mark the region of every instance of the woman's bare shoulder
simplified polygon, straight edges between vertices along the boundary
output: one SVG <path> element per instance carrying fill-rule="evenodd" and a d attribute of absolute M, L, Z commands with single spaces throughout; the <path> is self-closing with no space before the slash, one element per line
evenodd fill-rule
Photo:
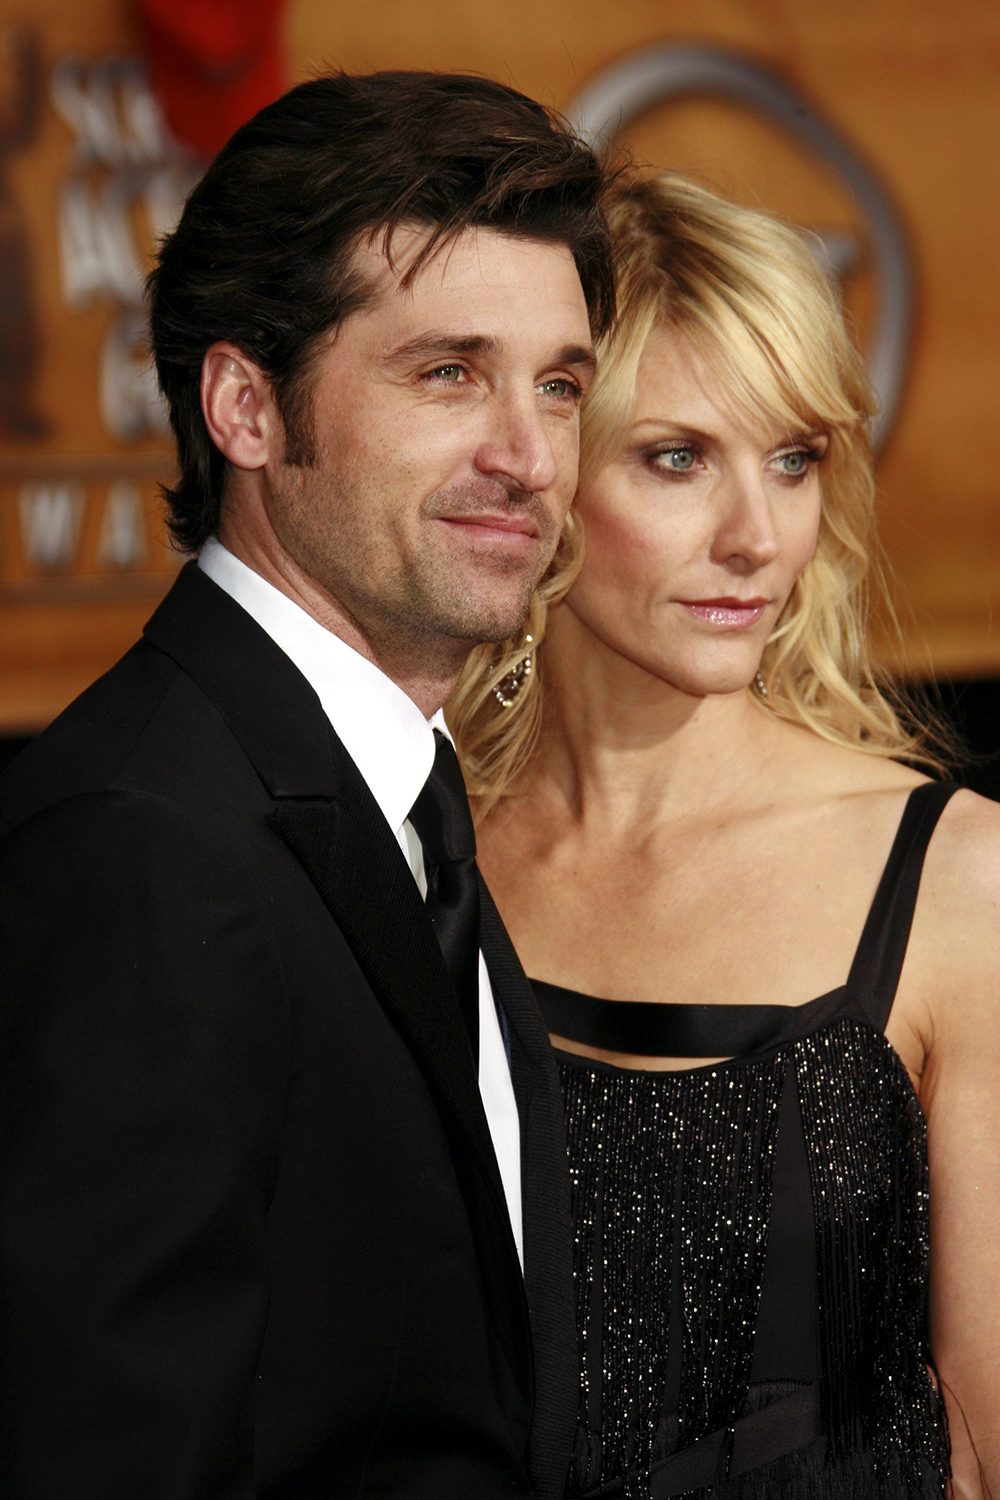
<path fill-rule="evenodd" d="M 1000 805 L 963 788 L 954 795 L 943 812 L 927 850 L 913 935 L 914 962 L 932 983 L 929 997 L 940 1020 L 949 1015 L 1000 1022 Z"/>
<path fill-rule="evenodd" d="M 928 884 L 937 890 L 940 898 L 970 909 L 983 908 L 994 912 L 1000 900 L 1000 804 L 966 789 L 960 789 L 952 798 L 942 814 L 928 851 L 925 872 Z"/>
<path fill-rule="evenodd" d="M 820 788 L 832 798 L 839 798 L 908 791 L 929 779 L 925 774 L 886 756 L 828 740 L 805 727 L 778 720 L 770 728 L 769 761 L 775 776 L 787 793 L 798 790 L 811 793 Z"/>

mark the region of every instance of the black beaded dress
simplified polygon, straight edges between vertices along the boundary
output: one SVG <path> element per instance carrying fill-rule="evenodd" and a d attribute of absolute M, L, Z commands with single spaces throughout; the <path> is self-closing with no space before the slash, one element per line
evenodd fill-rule
<path fill-rule="evenodd" d="M 619 1002 L 597 999 L 536 981 L 534 987 L 551 1034 L 638 1056 L 727 1057 L 728 1062 L 673 1072 L 625 1070 L 559 1051 L 567 1113 L 572 1177 L 581 1380 L 578 1428 L 567 1494 L 592 1500 L 659 1500 L 683 1494 L 719 1500 L 894 1500 L 944 1497 L 949 1464 L 945 1415 L 932 1378 L 925 1323 L 929 1249 L 926 1135 L 923 1115 L 906 1069 L 884 1036 L 906 950 L 926 846 L 954 786 L 924 784 L 911 793 L 845 986 L 798 1007 Z"/>

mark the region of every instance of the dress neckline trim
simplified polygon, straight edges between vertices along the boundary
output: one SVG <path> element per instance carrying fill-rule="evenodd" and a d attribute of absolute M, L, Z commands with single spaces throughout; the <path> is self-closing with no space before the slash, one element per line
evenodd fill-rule
<path fill-rule="evenodd" d="M 763 1012 L 778 1014 L 789 1012 L 806 1012 L 846 993 L 847 987 L 845 983 L 807 1001 L 786 1005 L 779 1004 L 730 1002 L 714 1003 L 657 1000 L 643 1001 L 624 1000 L 591 995 L 536 978 L 529 978 L 529 982 L 537 996 L 540 991 L 552 992 L 595 1005 L 649 1007 L 663 1011 L 717 1013 Z"/>
<path fill-rule="evenodd" d="M 757 1056 L 793 1041 L 851 1009 L 844 986 L 797 1006 L 613 1001 L 533 980 L 533 987 L 549 1034 L 609 1052 L 630 1056 L 692 1058 L 730 1058 Z"/>

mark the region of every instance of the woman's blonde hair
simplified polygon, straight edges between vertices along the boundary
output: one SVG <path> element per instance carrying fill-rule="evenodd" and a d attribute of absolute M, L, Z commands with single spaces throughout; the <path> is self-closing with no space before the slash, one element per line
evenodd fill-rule
<path fill-rule="evenodd" d="M 619 280 L 617 320 L 598 346 L 598 373 L 584 401 L 581 431 L 581 489 L 619 450 L 632 420 L 639 362 L 650 334 L 657 325 L 676 329 L 690 339 L 746 415 L 772 431 L 824 431 L 830 440 L 822 469 L 822 512 L 816 552 L 798 580 L 765 648 L 760 669 L 767 697 L 754 693 L 763 709 L 832 741 L 873 754 L 941 765 L 927 738 L 870 657 L 868 622 L 870 585 L 882 586 L 873 525 L 875 487 L 868 432 L 875 405 L 862 366 L 847 332 L 839 302 L 815 251 L 800 231 L 761 211 L 739 206 L 674 173 L 648 180 L 634 179 L 618 191 L 609 211 Z M 549 609 L 566 595 L 581 567 L 583 538 L 579 519 L 571 512 L 559 548 L 531 603 L 528 620 L 518 638 L 474 650 L 447 707 L 448 719 L 460 750 L 469 790 L 488 807 L 511 788 L 532 758 L 541 725 L 545 627 Z"/>

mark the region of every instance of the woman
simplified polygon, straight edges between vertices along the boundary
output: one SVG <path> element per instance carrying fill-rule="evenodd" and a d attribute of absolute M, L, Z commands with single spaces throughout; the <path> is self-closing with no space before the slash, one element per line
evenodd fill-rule
<path fill-rule="evenodd" d="M 796 231 L 673 176 L 626 187 L 612 211 L 621 275 L 621 313 L 586 404 L 578 511 L 521 638 L 472 660 L 450 710 L 479 812 L 480 863 L 537 993 L 559 1056 L 570 1136 L 581 1364 L 579 1421 L 570 1495 L 876 1497 L 944 1495 L 951 1461 L 955 1496 L 1000 1495 L 1000 976 L 1000 808 L 912 768 L 937 768 L 925 735 L 901 713 L 869 662 L 864 603 L 874 485 L 866 434 L 872 404 L 837 305 L 812 251 Z"/>

